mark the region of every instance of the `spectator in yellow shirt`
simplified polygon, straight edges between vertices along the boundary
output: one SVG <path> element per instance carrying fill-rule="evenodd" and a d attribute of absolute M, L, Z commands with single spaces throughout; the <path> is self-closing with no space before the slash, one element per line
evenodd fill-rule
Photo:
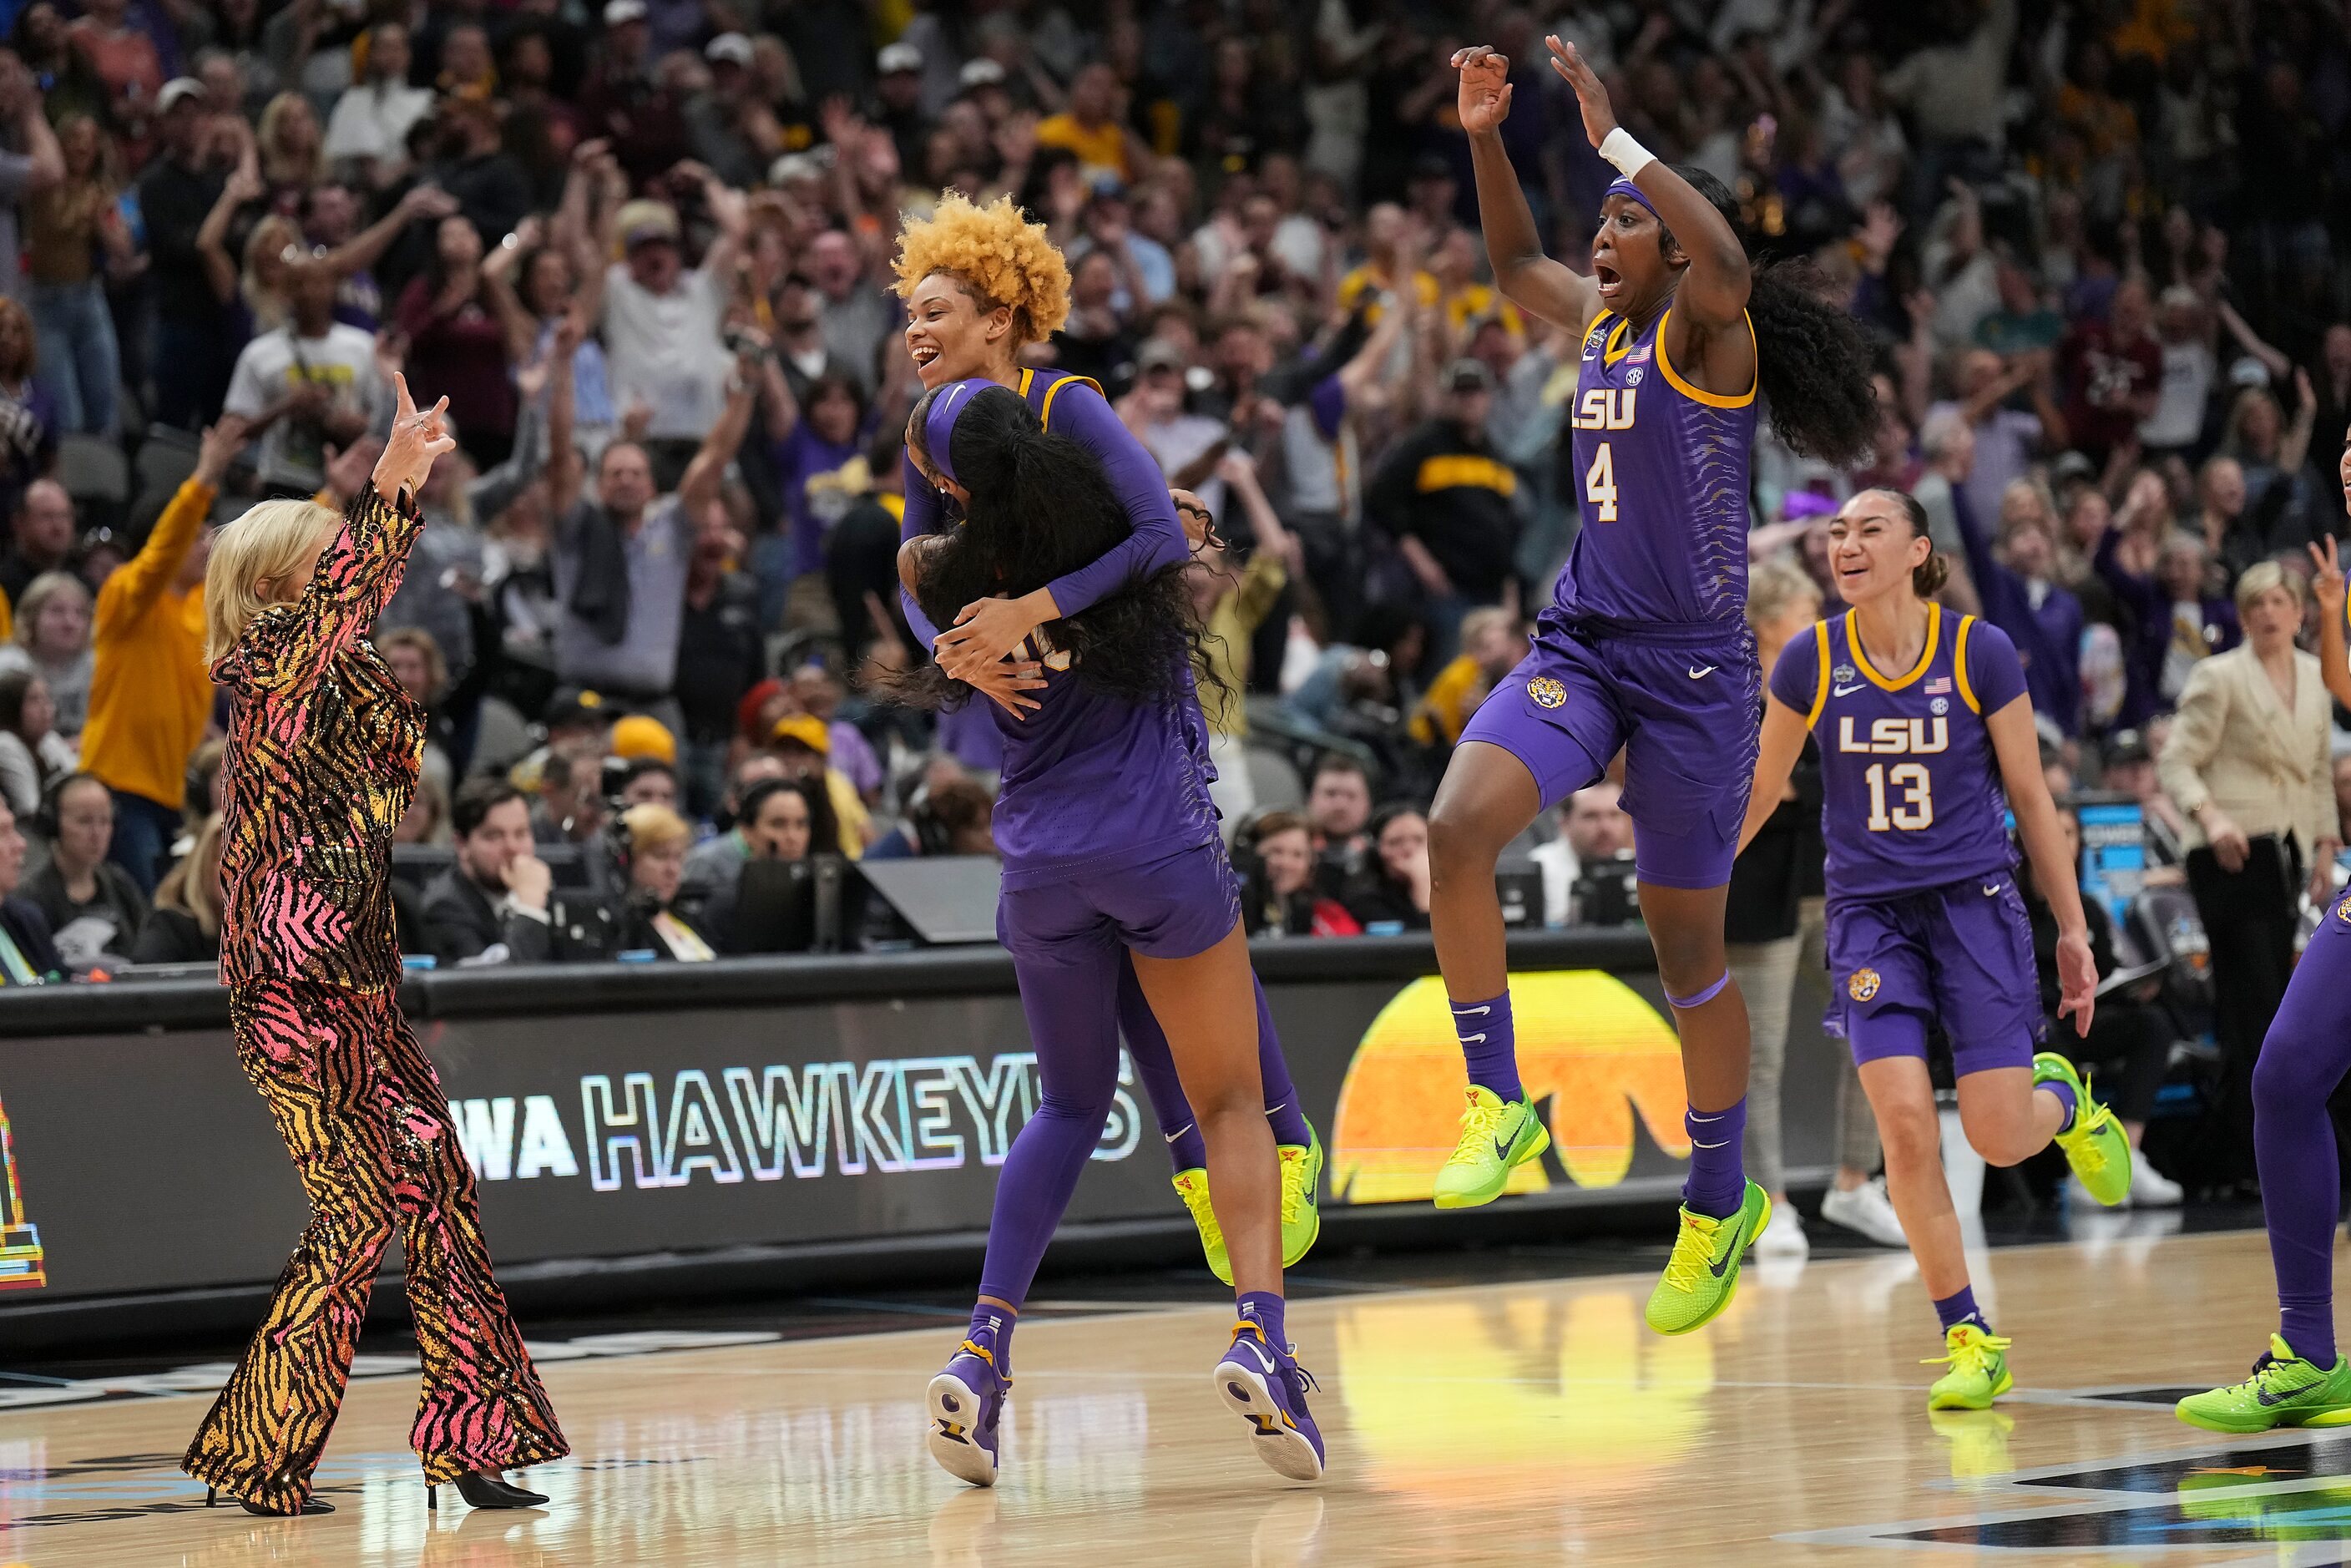
<path fill-rule="evenodd" d="M 1436 307 L 1441 298 L 1437 277 L 1417 265 L 1418 246 L 1413 243 L 1414 222 L 1403 208 L 1392 203 L 1375 204 L 1366 214 L 1364 232 L 1366 260 L 1341 278 L 1336 298 L 1341 310 L 1352 312 L 1367 293 L 1374 299 L 1364 317 L 1367 325 L 1376 326 L 1384 311 L 1377 298 L 1394 291 L 1397 273 L 1409 271 L 1418 302 L 1425 307 Z"/>
<path fill-rule="evenodd" d="M 204 657 L 204 617 L 202 590 L 212 541 L 205 523 L 229 463 L 245 444 L 246 422 L 226 414 L 203 435 L 196 469 L 166 507 L 140 551 L 108 578 L 97 598 L 93 632 L 94 658 L 89 715 L 81 743 L 82 768 L 102 779 L 112 794 L 116 812 L 109 858 L 123 867 L 144 894 L 153 894 L 164 855 L 181 827 L 186 764 L 204 737 L 213 703 L 214 686 Z"/>
<path fill-rule="evenodd" d="M 1148 168 L 1149 151 L 1136 133 L 1124 125 L 1118 114 L 1122 88 L 1112 67 L 1098 62 L 1082 68 L 1071 80 L 1065 110 L 1039 122 L 1034 136 L 1039 146 L 1066 149 L 1075 155 L 1087 183 L 1107 173 L 1130 185 Z"/>
<path fill-rule="evenodd" d="M 1411 737 L 1422 746 L 1449 747 L 1458 742 L 1467 720 L 1495 685 L 1515 666 L 1526 653 L 1525 637 L 1516 613 L 1504 607 L 1486 607 L 1471 611 L 1461 622 L 1460 653 L 1433 678 L 1408 722 Z"/>
<path fill-rule="evenodd" d="M 1252 664 L 1252 645 L 1259 629 L 1276 607 L 1292 572 L 1302 568 L 1298 541 L 1282 526 L 1259 483 L 1254 460 L 1235 449 L 1221 457 L 1216 471 L 1249 520 L 1256 546 L 1245 565 L 1238 564 L 1223 540 L 1201 540 L 1193 567 L 1195 604 L 1203 620 L 1201 702 L 1209 730 L 1210 757 L 1218 773 L 1210 789 L 1228 836 L 1255 808 L 1256 800 L 1245 755 L 1249 727 L 1245 698 Z"/>

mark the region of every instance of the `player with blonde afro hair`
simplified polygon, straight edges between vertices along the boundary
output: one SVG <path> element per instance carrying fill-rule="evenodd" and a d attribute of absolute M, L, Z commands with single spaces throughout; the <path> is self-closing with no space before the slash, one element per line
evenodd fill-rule
<path fill-rule="evenodd" d="M 1019 350 L 1050 338 L 1069 315 L 1071 279 L 1068 265 L 1041 224 L 1032 222 L 1006 196 L 981 206 L 951 190 L 928 219 L 909 222 L 901 233 L 896 291 L 909 302 L 908 343 L 925 388 L 977 376 L 1008 383 Z M 942 295 L 960 296 L 961 308 Z"/>
<path fill-rule="evenodd" d="M 934 410 L 958 382 L 993 383 L 1016 394 L 1045 433 L 1075 443 L 1100 462 L 1123 517 L 1104 532 L 1105 553 L 1025 592 L 973 597 L 942 632 L 923 610 L 928 567 L 940 564 L 929 537 L 951 529 L 967 494 L 957 476 L 953 444 L 944 440 L 928 446 L 929 470 L 906 459 L 901 561 L 904 605 L 919 647 L 929 644 L 942 675 L 1016 710 L 1038 669 L 1031 653 L 1010 658 L 1040 628 L 1086 616 L 1094 606 L 1120 595 L 1148 594 L 1188 562 L 1191 545 L 1162 469 L 1089 379 L 1044 367 L 1023 351 L 1044 345 L 1070 313 L 1070 273 L 1044 228 L 1002 197 L 983 207 L 950 192 L 930 218 L 905 224 L 895 269 L 909 316 L 904 338 L 926 393 L 919 408 Z M 1120 996 L 1120 1022 L 1176 1166 L 1175 1183 L 1199 1229 L 1207 1260 L 1221 1279 L 1231 1279 L 1228 1249 L 1208 1199 L 1204 1147 L 1163 1031 L 1139 990 L 1129 985 Z M 1257 992 L 1259 1075 L 1280 1155 L 1283 1265 L 1298 1262 L 1320 1230 L 1316 1194 L 1322 1148 L 1302 1114 L 1261 989 Z M 1207 509 L 1186 494 L 1185 509 L 1206 522 Z M 965 402 L 982 388 L 958 388 Z M 949 599 L 979 590 L 966 582 Z M 933 610 L 949 609 L 932 592 Z"/>

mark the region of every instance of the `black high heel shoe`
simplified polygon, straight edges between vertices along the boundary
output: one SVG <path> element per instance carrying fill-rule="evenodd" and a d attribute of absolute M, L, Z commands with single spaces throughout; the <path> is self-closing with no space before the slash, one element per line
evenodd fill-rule
<path fill-rule="evenodd" d="M 334 1505 L 320 1499 L 313 1497 L 305 1500 L 298 1516 L 322 1515 L 336 1511 Z M 245 1511 L 258 1517 L 276 1518 L 297 1517 L 261 1506 L 248 1500 L 234 1499 Z M 205 1506 L 210 1508 L 217 1505 L 217 1489 L 208 1485 Z"/>
<path fill-rule="evenodd" d="M 535 1508 L 546 1505 L 549 1497 L 512 1485 L 495 1473 L 484 1472 L 466 1472 L 457 1477 L 454 1484 L 462 1499 L 475 1510 L 504 1510 Z M 427 1509 L 437 1512 L 437 1485 L 427 1483 Z"/>

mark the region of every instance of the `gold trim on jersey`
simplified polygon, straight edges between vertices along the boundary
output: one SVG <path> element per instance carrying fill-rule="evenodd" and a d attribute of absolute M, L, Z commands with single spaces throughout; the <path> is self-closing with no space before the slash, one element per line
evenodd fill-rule
<path fill-rule="evenodd" d="M 1917 681 L 1930 665 L 1938 643 L 1941 616 L 1941 604 L 1929 601 L 1927 606 L 1929 617 L 1927 636 L 1917 662 L 1905 675 L 1890 680 L 1882 674 L 1871 664 L 1857 629 L 1857 611 L 1848 611 L 1844 617 L 1846 643 L 1855 667 L 1871 682 L 1886 691 L 1899 691 Z"/>
<path fill-rule="evenodd" d="M 1760 344 L 1755 343 L 1751 318 L 1742 311 L 1755 355 L 1755 372 L 1750 387 L 1743 395 L 1729 396 L 1709 392 L 1687 382 L 1672 366 L 1666 348 L 1667 328 L 1672 309 L 1668 308 L 1659 319 L 1656 333 L 1656 362 L 1670 385 L 1693 401 L 1717 408 L 1737 408 L 1748 406 L 1754 402 L 1760 386 Z"/>
<path fill-rule="evenodd" d="M 1817 650 L 1817 675 L 1815 695 L 1805 723 L 1808 730 L 1816 727 L 1823 713 L 1830 695 L 1832 668 L 1830 626 L 1826 619 L 1816 622 L 1814 628 Z"/>
<path fill-rule="evenodd" d="M 1970 632 L 1978 618 L 1964 614 L 1960 619 L 1955 639 L 1954 651 L 1954 674 L 1958 692 L 1971 712 L 1980 715 L 1981 711 L 1979 699 L 1972 689 L 1968 672 L 1968 647 Z"/>

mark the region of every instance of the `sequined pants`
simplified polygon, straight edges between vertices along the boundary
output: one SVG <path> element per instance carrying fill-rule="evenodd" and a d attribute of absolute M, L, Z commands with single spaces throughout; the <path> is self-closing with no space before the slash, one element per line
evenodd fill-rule
<path fill-rule="evenodd" d="M 435 1073 L 391 993 L 369 994 L 304 982 L 266 982 L 235 988 L 230 1005 L 240 1064 L 268 1103 L 312 1207 L 312 1218 L 278 1282 L 264 1322 L 182 1461 L 188 1474 L 262 1506 L 292 1513 L 301 1505 L 338 1413 L 380 1257 L 397 1228 L 403 1242 L 406 1287 L 425 1381 L 411 1438 L 430 1481 L 447 1482 L 466 1470 L 518 1468 L 564 1456 L 569 1448 L 496 1283 L 480 1227 L 474 1183 Z"/>

